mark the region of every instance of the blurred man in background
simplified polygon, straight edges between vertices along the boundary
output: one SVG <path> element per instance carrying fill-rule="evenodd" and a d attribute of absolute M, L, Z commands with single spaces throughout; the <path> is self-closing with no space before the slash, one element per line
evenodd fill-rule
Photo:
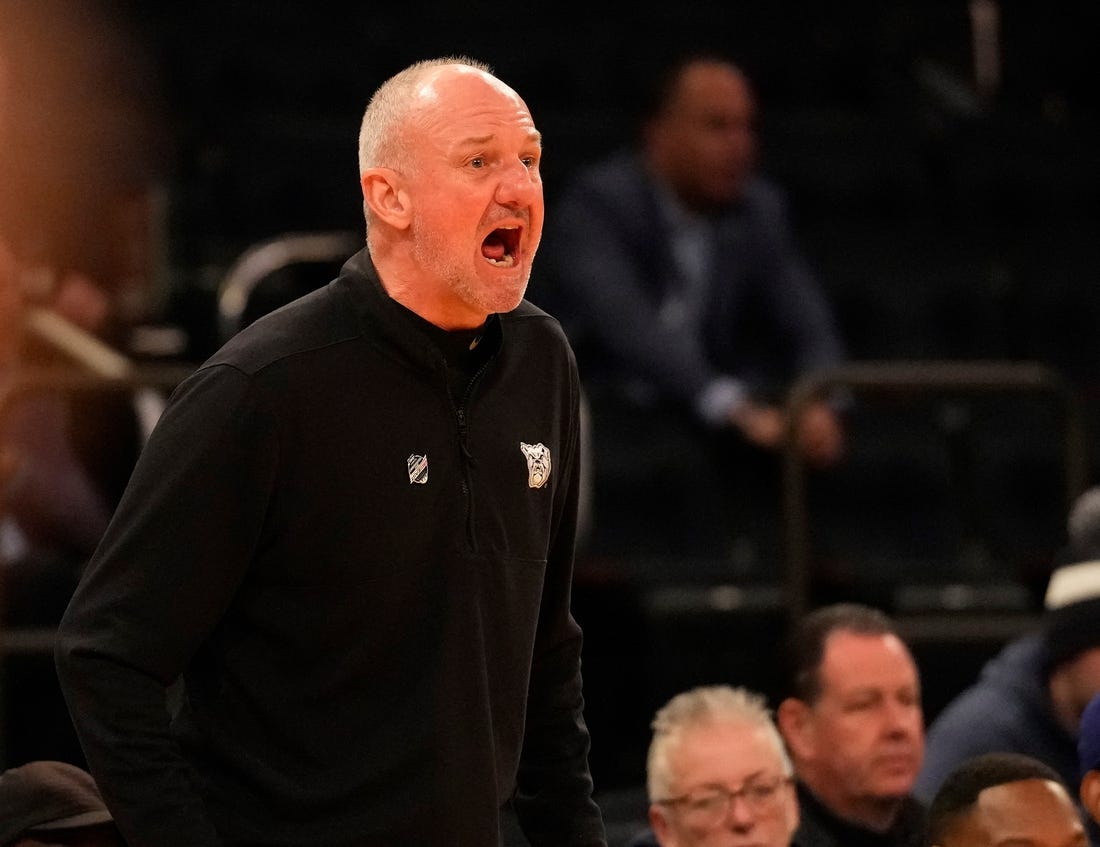
<path fill-rule="evenodd" d="M 823 398 L 805 408 L 797 421 L 787 421 L 784 409 L 789 388 L 802 373 L 840 362 L 844 351 L 830 306 L 794 239 L 783 193 L 756 168 L 755 95 L 743 71 L 723 56 L 690 54 L 666 67 L 644 106 L 638 144 L 578 171 L 554 208 L 545 242 L 550 269 L 536 293 L 563 322 L 576 348 L 592 409 L 597 532 L 614 530 L 616 507 L 631 509 L 619 544 L 630 544 L 636 528 L 639 546 L 653 552 L 652 528 L 662 529 L 669 548 L 689 554 L 733 557 L 738 544 L 746 567 L 756 553 L 773 558 L 779 549 L 776 521 L 780 500 L 778 453 L 792 428 L 794 444 L 812 468 L 830 468 L 844 453 L 844 431 L 837 408 Z"/>

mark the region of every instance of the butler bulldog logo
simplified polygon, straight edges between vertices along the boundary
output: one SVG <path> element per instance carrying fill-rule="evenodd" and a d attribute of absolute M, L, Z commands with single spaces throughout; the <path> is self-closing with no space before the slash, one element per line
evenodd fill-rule
<path fill-rule="evenodd" d="M 549 450 L 541 443 L 531 444 L 520 442 L 520 448 L 526 459 L 528 470 L 528 486 L 536 489 L 544 487 L 549 479 L 551 471 L 551 458 Z"/>
<path fill-rule="evenodd" d="M 530 444 L 520 440 L 519 447 L 527 461 L 527 484 L 532 488 L 540 488 L 550 480 L 550 452 L 544 443 Z"/>

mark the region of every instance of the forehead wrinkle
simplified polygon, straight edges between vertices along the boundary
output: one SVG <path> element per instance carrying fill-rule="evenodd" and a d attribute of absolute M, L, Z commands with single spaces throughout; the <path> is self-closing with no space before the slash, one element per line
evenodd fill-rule
<path fill-rule="evenodd" d="M 473 147 L 486 145 L 491 143 L 499 137 L 496 133 L 488 133 L 481 135 L 475 135 L 469 136 L 455 140 L 454 146 L 459 147 Z M 527 134 L 531 142 L 541 146 L 542 138 L 541 133 L 536 130 L 531 129 Z"/>
<path fill-rule="evenodd" d="M 527 134 L 528 142 L 542 149 L 542 135 L 535 126 L 533 117 L 522 98 L 506 84 L 491 75 L 486 75 L 475 69 L 456 66 L 444 66 L 433 70 L 415 85 L 413 101 L 405 113 L 405 130 L 416 135 L 446 156 L 460 151 L 492 144 L 501 139 L 501 132 L 511 132 L 517 127 Z M 446 108 L 441 107 L 446 97 L 456 99 Z"/>

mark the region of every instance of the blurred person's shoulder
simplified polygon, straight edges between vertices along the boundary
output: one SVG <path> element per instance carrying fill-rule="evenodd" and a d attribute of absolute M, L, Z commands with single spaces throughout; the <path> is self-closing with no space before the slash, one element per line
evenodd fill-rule
<path fill-rule="evenodd" d="M 745 182 L 742 190 L 741 201 L 742 205 L 766 215 L 777 216 L 787 214 L 789 199 L 788 192 L 778 180 L 763 172 L 757 170 Z"/>
<path fill-rule="evenodd" d="M 562 195 L 568 198 L 596 194 L 620 198 L 630 198 L 638 194 L 639 190 L 645 189 L 650 180 L 639 152 L 632 148 L 621 148 L 595 160 L 579 165 L 567 179 Z"/>

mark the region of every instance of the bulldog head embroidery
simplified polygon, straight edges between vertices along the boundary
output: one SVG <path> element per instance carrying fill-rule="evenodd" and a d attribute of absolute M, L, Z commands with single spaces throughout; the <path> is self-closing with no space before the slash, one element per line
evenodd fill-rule
<path fill-rule="evenodd" d="M 551 471 L 551 458 L 549 450 L 541 443 L 531 444 L 520 442 L 520 448 L 526 459 L 528 470 L 528 486 L 537 489 L 543 487 L 548 482 Z"/>

